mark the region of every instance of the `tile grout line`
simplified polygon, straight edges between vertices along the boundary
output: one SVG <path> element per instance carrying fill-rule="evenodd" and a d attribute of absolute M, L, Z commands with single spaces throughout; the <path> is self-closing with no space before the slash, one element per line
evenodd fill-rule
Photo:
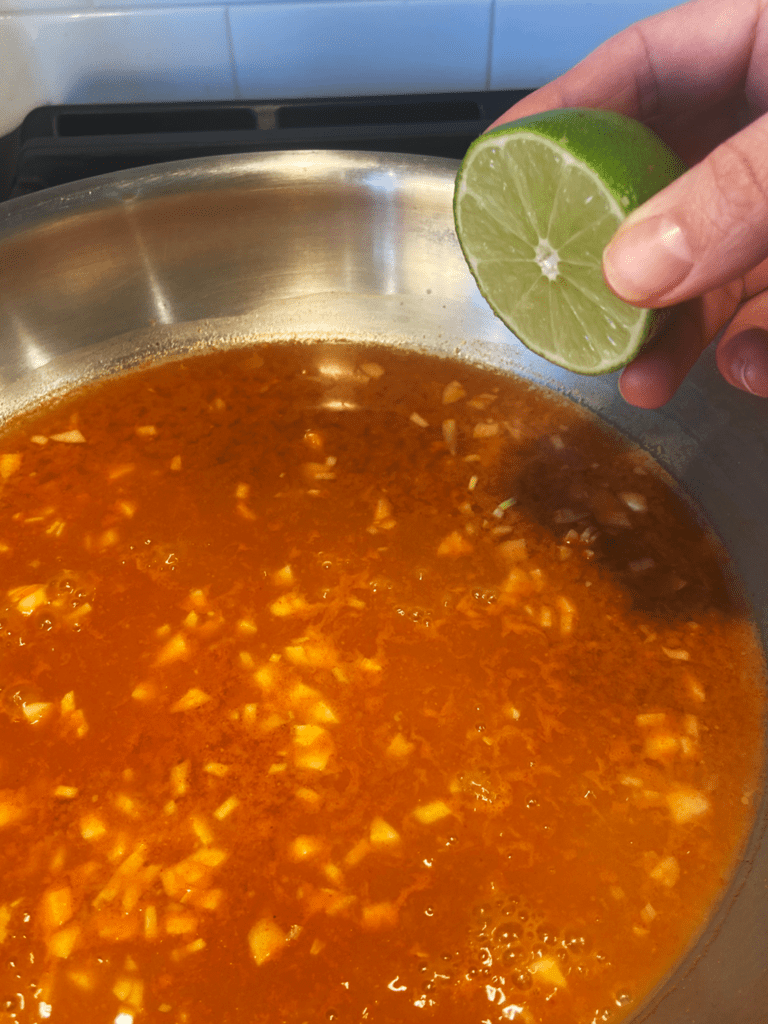
<path fill-rule="evenodd" d="M 486 91 L 490 91 L 491 87 L 492 66 L 495 26 L 496 0 L 491 0 L 490 8 L 489 27 L 488 54 L 487 58 L 485 87 Z"/>
<path fill-rule="evenodd" d="M 234 44 L 230 15 L 230 7 L 224 7 L 225 27 L 226 38 L 232 74 L 234 90 L 237 99 L 242 99 L 242 94 L 239 81 L 237 63 L 235 55 Z"/>

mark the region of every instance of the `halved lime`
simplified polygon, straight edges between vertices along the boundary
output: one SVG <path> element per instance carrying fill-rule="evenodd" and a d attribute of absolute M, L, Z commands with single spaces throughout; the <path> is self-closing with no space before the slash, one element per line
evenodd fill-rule
<path fill-rule="evenodd" d="M 608 373 L 630 362 L 653 332 L 660 313 L 631 306 L 616 297 L 603 281 L 602 251 L 626 216 L 685 170 L 682 161 L 645 125 L 609 110 L 559 109 L 524 118 L 479 137 L 469 148 L 457 176 L 454 200 L 455 225 L 463 252 L 481 292 L 495 313 L 529 348 L 550 361 L 579 374 Z"/>

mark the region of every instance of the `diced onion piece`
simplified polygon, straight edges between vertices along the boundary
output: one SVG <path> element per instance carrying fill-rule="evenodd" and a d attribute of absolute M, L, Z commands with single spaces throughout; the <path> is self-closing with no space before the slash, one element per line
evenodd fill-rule
<path fill-rule="evenodd" d="M 453 531 L 444 538 L 439 544 L 437 550 L 438 557 L 446 557 L 457 558 L 470 553 L 473 551 L 473 546 L 466 538 L 463 534 L 458 531 Z"/>
<path fill-rule="evenodd" d="M 375 659 L 366 657 L 362 657 L 357 660 L 357 665 L 364 671 L 372 673 L 378 673 L 383 671 L 382 665 Z"/>
<path fill-rule="evenodd" d="M 211 698 L 206 692 L 194 687 L 189 690 L 170 707 L 171 713 L 183 712 L 195 709 L 208 702 Z"/>
<path fill-rule="evenodd" d="M 669 648 L 662 646 L 662 650 L 665 655 L 672 660 L 688 661 L 690 657 L 688 650 Z"/>
<path fill-rule="evenodd" d="M 226 764 L 218 762 L 208 762 L 203 767 L 203 771 L 206 773 L 214 776 L 220 778 L 224 777 L 230 771 L 230 766 Z"/>
<path fill-rule="evenodd" d="M 557 962 L 553 957 L 544 957 L 528 966 L 528 970 L 535 978 L 555 987 L 565 987 L 567 983 Z"/>
<path fill-rule="evenodd" d="M 198 924 L 198 920 L 196 915 L 186 912 L 175 912 L 167 912 L 164 919 L 164 927 L 167 934 L 172 935 L 187 935 L 196 931 Z"/>
<path fill-rule="evenodd" d="M 396 905 L 391 902 L 378 902 L 380 903 L 368 904 L 362 908 L 362 925 L 367 930 L 379 930 L 385 928 L 391 928 L 396 926 L 398 921 L 398 911 Z"/>
<path fill-rule="evenodd" d="M 135 428 L 136 435 L 141 438 L 148 438 L 155 437 L 158 432 L 156 426 L 151 424 L 140 425 Z"/>
<path fill-rule="evenodd" d="M 446 419 L 442 421 L 442 431 L 443 439 L 450 454 L 455 456 L 457 453 L 457 443 L 458 435 L 456 419 Z"/>
<path fill-rule="evenodd" d="M 228 855 L 227 851 L 219 847 L 206 846 L 205 848 L 197 850 L 191 854 L 188 860 L 199 863 L 211 868 L 219 867 L 227 859 Z"/>
<path fill-rule="evenodd" d="M 560 615 L 560 630 L 563 635 L 569 635 L 573 630 L 576 613 L 576 605 L 568 598 L 562 595 L 557 598 L 556 602 Z"/>
<path fill-rule="evenodd" d="M 313 942 L 311 947 L 309 951 L 311 955 L 316 956 L 325 948 L 326 944 L 325 942 L 321 940 L 316 938 Z"/>
<path fill-rule="evenodd" d="M 673 758 L 679 750 L 680 746 L 679 737 L 668 732 L 660 733 L 657 732 L 646 737 L 643 749 L 643 753 L 644 757 L 661 761 L 667 761 Z"/>
<path fill-rule="evenodd" d="M 295 581 L 295 576 L 291 566 L 288 564 L 283 567 L 272 574 L 272 580 L 276 585 L 289 587 L 294 585 Z"/>
<path fill-rule="evenodd" d="M 496 552 L 500 559 L 508 564 L 522 561 L 526 559 L 528 554 L 527 549 L 527 543 L 524 538 L 508 539 L 500 543 L 496 547 Z"/>
<path fill-rule="evenodd" d="M 473 432 L 474 439 L 485 439 L 497 436 L 500 431 L 500 424 L 494 421 L 489 422 L 481 422 L 474 425 Z"/>
<path fill-rule="evenodd" d="M 703 686 L 699 680 L 690 672 L 685 672 L 685 679 L 687 691 L 692 699 L 698 703 L 703 703 L 706 699 L 706 694 Z"/>
<path fill-rule="evenodd" d="M 667 716 L 665 712 L 654 712 L 652 713 L 644 713 L 636 715 L 635 720 L 636 725 L 641 728 L 648 728 L 661 726 L 665 724 Z"/>
<path fill-rule="evenodd" d="M 449 806 L 442 800 L 437 800 L 430 803 L 416 807 L 413 812 L 414 817 L 422 824 L 431 824 L 451 815 L 452 812 Z"/>
<path fill-rule="evenodd" d="M 51 440 L 62 443 L 73 444 L 85 443 L 85 438 L 79 429 L 73 429 L 71 430 L 51 435 L 50 436 Z"/>
<path fill-rule="evenodd" d="M 316 807 L 320 801 L 320 795 L 313 789 L 306 787 L 300 787 L 295 791 L 295 796 L 311 807 Z"/>
<path fill-rule="evenodd" d="M 126 518 L 133 518 L 137 510 L 137 505 L 135 502 L 123 499 L 117 501 L 115 507 L 118 512 Z"/>
<path fill-rule="evenodd" d="M 640 911 L 640 915 L 641 919 L 645 925 L 649 924 L 657 917 L 657 912 L 653 906 L 648 902 Z"/>
<path fill-rule="evenodd" d="M 255 671 L 253 677 L 255 682 L 265 691 L 271 690 L 274 686 L 277 679 L 277 670 L 273 664 L 265 664 Z"/>
<path fill-rule="evenodd" d="M 375 817 L 371 823 L 369 837 L 371 845 L 375 848 L 392 848 L 397 846 L 401 843 L 401 838 L 398 832 L 381 817 Z"/>
<path fill-rule="evenodd" d="M 216 888 L 212 888 L 201 893 L 194 898 L 195 906 L 211 912 L 215 911 L 220 905 L 224 896 L 223 890 Z"/>
<path fill-rule="evenodd" d="M 119 532 L 115 528 L 110 528 L 101 533 L 98 539 L 98 546 L 100 550 L 104 550 L 117 544 L 120 538 Z"/>
<path fill-rule="evenodd" d="M 140 816 L 140 811 L 136 802 L 132 797 L 124 793 L 118 793 L 113 797 L 114 806 L 122 813 L 129 817 L 136 818 Z"/>
<path fill-rule="evenodd" d="M 7 904 L 0 905 L 0 946 L 4 943 L 7 937 L 12 913 L 11 907 Z"/>
<path fill-rule="evenodd" d="M 451 404 L 462 399 L 466 396 L 466 390 L 459 381 L 452 381 L 445 386 L 442 393 L 442 404 Z"/>
<path fill-rule="evenodd" d="M 190 652 L 187 640 L 183 633 L 177 633 L 162 647 L 155 661 L 156 666 L 166 665 L 189 657 Z"/>
<path fill-rule="evenodd" d="M 698 718 L 692 714 L 685 714 L 683 717 L 683 729 L 686 736 L 697 740 L 699 736 L 699 727 Z"/>
<path fill-rule="evenodd" d="M 251 954 L 256 964 L 260 966 L 276 956 L 282 951 L 287 942 L 287 937 L 280 927 L 271 918 L 261 918 L 250 930 L 248 936 L 248 942 Z"/>
<path fill-rule="evenodd" d="M 408 756 L 413 750 L 415 745 L 404 737 L 402 733 L 397 733 L 390 742 L 386 749 L 385 753 L 389 756 L 395 758 L 403 758 Z"/>
<path fill-rule="evenodd" d="M 97 841 L 106 835 L 107 829 L 102 819 L 96 814 L 90 813 L 82 816 L 79 821 L 79 827 L 82 838 L 88 841 Z"/>
<path fill-rule="evenodd" d="M 254 703 L 248 703 L 242 707 L 242 721 L 245 726 L 250 727 L 255 726 L 257 718 L 258 705 Z M 282 724 L 282 719 L 278 716 L 273 715 L 262 723 L 262 730 L 268 732 Z M 275 721 L 276 716 L 280 721 Z"/>
<path fill-rule="evenodd" d="M 205 846 L 209 846 L 214 842 L 215 836 L 210 826 L 202 814 L 196 813 L 190 815 L 190 824 L 194 833 L 200 842 Z"/>
<path fill-rule="evenodd" d="M 360 863 L 365 856 L 372 850 L 368 839 L 362 839 L 348 852 L 344 858 L 344 864 L 348 867 L 353 867 Z"/>
<path fill-rule="evenodd" d="M 296 862 L 302 862 L 315 857 L 321 852 L 323 844 L 321 840 L 316 836 L 304 835 L 299 835 L 289 844 L 289 855 L 290 859 Z"/>
<path fill-rule="evenodd" d="M 131 694 L 132 698 L 139 701 L 147 701 L 156 699 L 158 693 L 156 685 L 150 682 L 144 682 L 136 685 Z"/>
<path fill-rule="evenodd" d="M 189 778 L 191 767 L 190 761 L 186 760 L 175 765 L 171 768 L 170 775 L 170 787 L 173 798 L 177 798 L 185 795 L 189 788 Z"/>
<path fill-rule="evenodd" d="M 650 877 L 654 880 L 667 887 L 671 888 L 676 884 L 680 876 L 680 868 L 677 860 L 674 856 L 670 855 L 661 859 L 650 872 Z"/>
<path fill-rule="evenodd" d="M 385 373 L 384 368 L 374 362 L 369 361 L 360 364 L 360 369 L 369 377 L 373 379 L 378 379 Z"/>
<path fill-rule="evenodd" d="M 22 712 L 26 721 L 31 725 L 36 725 L 42 722 L 52 714 L 55 706 L 52 702 L 31 702 L 22 704 Z"/>
<path fill-rule="evenodd" d="M 159 932 L 156 906 L 150 904 L 144 908 L 144 936 L 148 941 L 152 941 L 158 937 Z"/>
<path fill-rule="evenodd" d="M 336 479 L 336 474 L 332 470 L 326 461 L 325 463 L 315 462 L 307 462 L 302 464 L 302 470 L 305 477 L 309 483 L 326 480 L 330 481 Z"/>
<path fill-rule="evenodd" d="M 619 499 L 631 510 L 635 512 L 646 512 L 648 507 L 645 496 L 636 492 L 619 492 Z"/>
<path fill-rule="evenodd" d="M 300 768 L 318 771 L 324 771 L 327 766 L 331 751 L 327 750 L 304 750 L 295 754 L 294 761 L 295 765 Z"/>
<path fill-rule="evenodd" d="M 22 457 L 21 453 L 5 453 L 0 456 L 0 477 L 5 480 L 18 471 L 21 465 Z"/>
<path fill-rule="evenodd" d="M 78 794 L 78 788 L 73 786 L 59 785 L 54 788 L 53 794 L 57 799 L 68 800 L 76 798 Z"/>
<path fill-rule="evenodd" d="M 40 919 L 43 930 L 47 933 L 56 931 L 69 921 L 74 912 L 74 908 L 71 888 L 67 885 L 49 889 L 42 897 L 40 907 Z"/>
<path fill-rule="evenodd" d="M 425 428 L 429 426 L 429 424 L 427 420 L 423 418 L 420 414 L 414 411 L 411 414 L 409 418 L 411 422 L 420 427 Z"/>
<path fill-rule="evenodd" d="M 43 606 L 48 602 L 48 598 L 46 588 L 41 585 L 34 584 L 14 588 L 8 591 L 8 596 L 22 614 L 26 616 L 30 615 L 38 608 Z"/>
<path fill-rule="evenodd" d="M 327 735 L 327 731 L 318 725 L 305 724 L 307 725 L 295 725 L 293 731 L 295 745 L 302 747 L 310 747 L 320 740 L 323 736 Z"/>
<path fill-rule="evenodd" d="M 332 885 L 341 886 L 343 882 L 343 874 L 340 868 L 336 864 L 328 863 L 323 866 L 323 873 L 328 880 Z"/>
<path fill-rule="evenodd" d="M 335 895 L 326 903 L 324 908 L 325 912 L 328 916 L 336 916 L 348 909 L 356 902 L 357 898 L 354 894 L 344 894 L 340 893 Z"/>
<path fill-rule="evenodd" d="M 222 821 L 228 817 L 239 805 L 240 801 L 238 797 L 231 795 L 220 805 L 213 811 L 213 815 L 218 821 Z"/>
<path fill-rule="evenodd" d="M 69 957 L 73 951 L 81 931 L 81 927 L 78 923 L 73 923 L 52 934 L 47 942 L 48 951 L 54 956 L 61 959 L 65 959 Z"/>
<path fill-rule="evenodd" d="M 312 706 L 309 713 L 311 718 L 317 723 L 330 724 L 338 724 L 339 720 L 330 707 L 323 701 L 319 701 Z"/>
<path fill-rule="evenodd" d="M 296 593 L 288 593 L 281 596 L 269 605 L 269 610 L 275 617 L 288 617 L 299 614 L 308 610 L 309 606 L 305 599 L 300 595 Z"/>
<path fill-rule="evenodd" d="M 67 972 L 67 978 L 74 986 L 82 991 L 91 992 L 96 988 L 97 982 L 97 978 L 95 972 L 83 969 L 74 969 Z"/>
<path fill-rule="evenodd" d="M 676 824 L 686 824 L 699 818 L 711 810 L 711 804 L 709 799 L 704 793 L 691 788 L 681 787 L 666 794 L 666 803 Z"/>

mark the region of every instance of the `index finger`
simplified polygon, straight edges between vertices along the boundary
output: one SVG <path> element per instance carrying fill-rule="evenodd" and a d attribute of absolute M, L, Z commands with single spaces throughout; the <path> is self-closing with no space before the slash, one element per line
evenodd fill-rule
<path fill-rule="evenodd" d="M 759 0 L 694 0 L 634 24 L 606 41 L 568 72 L 520 101 L 498 119 L 491 128 L 525 116 L 556 108 L 577 107 L 611 109 L 647 123 L 707 109 L 724 100 L 747 78 L 751 63 L 761 46 L 757 29 L 761 14 Z"/>

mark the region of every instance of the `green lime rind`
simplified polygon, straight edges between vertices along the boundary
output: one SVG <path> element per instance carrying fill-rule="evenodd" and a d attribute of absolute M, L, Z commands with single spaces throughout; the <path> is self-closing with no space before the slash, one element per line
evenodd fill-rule
<path fill-rule="evenodd" d="M 534 352 L 573 372 L 590 375 L 612 372 L 631 360 L 664 319 L 660 312 L 629 306 L 610 292 L 602 277 L 602 250 L 626 216 L 686 169 L 681 160 L 646 126 L 610 111 L 572 109 L 551 111 L 522 119 L 481 136 L 469 149 L 457 177 L 454 205 L 456 230 L 464 255 L 482 293 L 497 316 Z M 551 250 L 554 264 L 546 259 Z"/>
<path fill-rule="evenodd" d="M 533 130 L 536 134 L 550 139 L 595 170 L 627 214 L 649 199 L 687 169 L 682 160 L 647 126 L 629 117 L 612 111 L 581 108 L 566 108 L 532 115 L 492 130 L 474 141 L 468 151 L 496 135 L 508 134 L 513 131 Z"/>

